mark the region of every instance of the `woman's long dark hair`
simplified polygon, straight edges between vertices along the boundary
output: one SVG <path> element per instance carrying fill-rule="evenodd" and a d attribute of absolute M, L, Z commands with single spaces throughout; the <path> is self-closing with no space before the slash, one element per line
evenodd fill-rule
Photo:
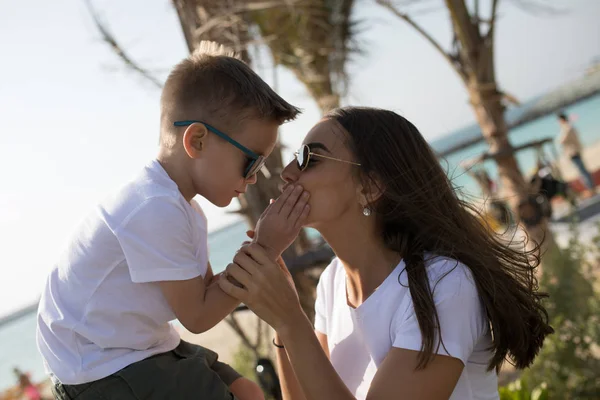
<path fill-rule="evenodd" d="M 477 209 L 457 196 L 449 179 L 431 148 L 414 125 L 394 112 L 380 109 L 350 107 L 332 110 L 325 117 L 336 121 L 348 132 L 350 139 L 348 145 L 361 165 L 361 178 L 382 185 L 383 195 L 371 205 L 380 226 L 386 245 L 401 254 L 405 262 L 410 292 L 423 339 L 417 368 L 424 368 L 432 359 L 437 336 L 441 338 L 438 317 L 424 259 L 427 253 L 448 257 L 459 261 L 469 268 L 488 317 L 493 339 L 492 351 L 493 355 L 488 365 L 489 370 L 498 369 L 507 358 L 519 369 L 530 365 L 541 348 L 544 338 L 553 331 L 548 322 L 548 314 L 540 302 L 547 295 L 539 292 L 535 271 L 539 263 L 539 248 L 528 251 L 511 249 L 482 223 Z"/>

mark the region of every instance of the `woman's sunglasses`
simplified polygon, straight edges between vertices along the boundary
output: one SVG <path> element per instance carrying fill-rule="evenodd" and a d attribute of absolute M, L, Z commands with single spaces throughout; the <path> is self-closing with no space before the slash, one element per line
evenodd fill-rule
<path fill-rule="evenodd" d="M 300 171 L 304 171 L 308 167 L 310 160 L 311 156 L 322 158 L 354 165 L 360 166 L 361 164 L 350 161 L 335 158 L 311 152 L 309 145 L 303 145 L 298 151 L 294 153 L 296 159 L 297 165 Z"/>
<path fill-rule="evenodd" d="M 211 132 L 222 138 L 242 151 L 246 156 L 248 160 L 244 168 L 243 175 L 244 179 L 247 179 L 253 176 L 264 167 L 266 160 L 264 156 L 256 154 L 256 153 L 244 146 L 226 134 L 211 126 L 201 121 L 191 120 L 184 121 L 175 121 L 173 125 L 179 127 L 192 125 L 194 123 L 201 123 Z"/>

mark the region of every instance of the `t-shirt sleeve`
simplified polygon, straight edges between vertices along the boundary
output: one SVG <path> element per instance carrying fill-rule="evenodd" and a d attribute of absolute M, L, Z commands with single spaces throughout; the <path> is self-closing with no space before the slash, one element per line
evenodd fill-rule
<path fill-rule="evenodd" d="M 327 296 L 326 289 L 329 284 L 328 279 L 330 272 L 331 267 L 327 267 L 323 272 L 320 277 L 317 287 L 316 293 L 315 308 L 315 321 L 314 326 L 315 330 L 324 334 L 327 335 L 327 317 L 326 319 L 327 311 Z"/>
<path fill-rule="evenodd" d="M 125 255 L 132 281 L 137 283 L 163 281 L 188 280 L 206 273 L 208 260 L 206 248 L 200 250 L 197 246 L 206 247 L 206 238 L 196 243 L 199 238 L 194 238 L 191 222 L 181 204 L 173 199 L 166 197 L 156 197 L 148 200 L 139 207 L 116 229 L 115 233 Z"/>
<path fill-rule="evenodd" d="M 442 340 L 442 344 L 437 337 L 434 346 L 434 353 L 450 356 L 461 360 L 465 366 L 479 339 L 486 330 L 486 322 L 485 313 L 470 273 L 464 265 L 458 265 L 452 272 L 436 281 L 432 282 L 434 302 L 439 318 Z M 392 330 L 393 340 L 393 347 L 421 351 L 422 337 L 416 316 L 412 300 L 402 317 L 398 318 Z"/>
<path fill-rule="evenodd" d="M 199 202 L 194 199 L 192 199 L 190 203 L 191 204 L 193 209 L 199 214 L 203 224 L 204 224 L 205 229 L 208 225 L 208 221 L 206 216 Z"/>

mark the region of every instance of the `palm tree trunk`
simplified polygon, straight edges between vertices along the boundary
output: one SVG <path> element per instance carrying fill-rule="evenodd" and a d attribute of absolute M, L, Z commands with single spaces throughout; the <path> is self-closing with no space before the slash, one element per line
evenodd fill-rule
<path fill-rule="evenodd" d="M 531 194 L 528 185 L 521 172 L 508 136 L 508 130 L 504 114 L 504 107 L 501 101 L 501 94 L 491 85 L 480 85 L 473 78 L 467 85 L 471 104 L 483 135 L 488 143 L 490 154 L 497 154 L 494 158 L 496 163 L 503 190 L 503 194 L 517 217 L 521 220 L 541 211 L 530 202 Z M 548 222 L 546 218 L 542 218 L 537 224 L 525 226 L 526 232 L 535 243 L 542 244 L 542 249 L 544 253 L 556 246 L 552 233 L 548 230 Z M 534 243 L 529 243 L 529 248 L 533 247 Z"/>
<path fill-rule="evenodd" d="M 470 15 L 464 0 L 446 0 L 456 40 L 460 45 L 454 58 L 449 57 L 467 89 L 472 107 L 483 135 L 489 146 L 489 153 L 494 156 L 503 190 L 514 215 L 521 221 L 540 212 L 539 206 L 532 202 L 529 186 L 525 180 L 517 162 L 513 148 L 509 140 L 508 131 L 504 113 L 505 108 L 502 102 L 502 94 L 497 88 L 494 57 L 494 26 L 497 1 L 493 2 L 491 23 L 487 33 L 481 33 L 480 21 Z M 541 244 L 543 253 L 554 249 L 556 245 L 552 233 L 548 228 L 548 220 L 542 216 L 537 223 L 523 224 L 523 228 L 534 242 L 529 244 L 530 249 L 535 243 Z"/>

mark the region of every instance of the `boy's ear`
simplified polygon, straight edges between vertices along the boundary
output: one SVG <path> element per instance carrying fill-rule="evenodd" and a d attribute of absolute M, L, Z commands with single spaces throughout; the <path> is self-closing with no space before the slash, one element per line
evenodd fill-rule
<path fill-rule="evenodd" d="M 190 158 L 198 158 L 205 147 L 206 137 L 208 135 L 208 131 L 205 125 L 200 123 L 192 123 L 184 132 L 182 140 L 184 149 Z"/>

